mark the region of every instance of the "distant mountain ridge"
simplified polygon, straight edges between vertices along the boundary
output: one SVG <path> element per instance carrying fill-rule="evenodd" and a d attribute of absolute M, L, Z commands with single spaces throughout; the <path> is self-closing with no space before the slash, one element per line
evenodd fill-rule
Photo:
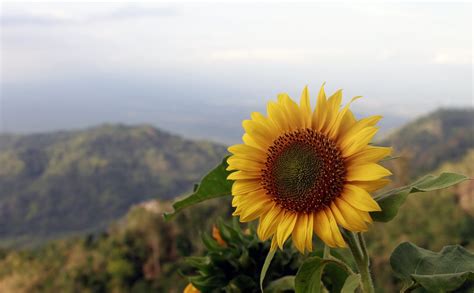
<path fill-rule="evenodd" d="M 102 125 L 98 127 L 75 131 L 67 131 L 17 136 L 13 135 L 0 135 L 0 240 L 21 237 L 25 235 L 41 238 L 46 237 L 54 237 L 66 233 L 96 230 L 106 226 L 112 221 L 122 216 L 133 204 L 152 198 L 169 199 L 188 191 L 206 171 L 218 163 L 226 152 L 225 146 L 208 142 L 187 140 L 149 126 Z"/>
<path fill-rule="evenodd" d="M 463 160 L 471 150 L 474 150 L 474 108 L 468 108 L 466 109 L 441 109 L 419 118 L 407 124 L 384 138 L 380 143 L 384 145 L 392 146 L 395 151 L 395 155 L 401 156 L 401 159 L 409 162 L 409 176 L 414 176 L 437 169 L 443 164 L 449 162 L 457 162 Z"/>

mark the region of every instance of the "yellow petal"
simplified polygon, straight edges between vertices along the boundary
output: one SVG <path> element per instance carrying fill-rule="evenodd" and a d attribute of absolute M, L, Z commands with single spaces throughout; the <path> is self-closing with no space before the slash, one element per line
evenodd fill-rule
<path fill-rule="evenodd" d="M 259 225 L 257 231 L 257 235 L 259 236 L 260 240 L 264 241 L 268 238 L 275 233 L 279 223 L 284 214 L 283 210 L 274 203 L 271 204 L 272 207 L 267 213 L 261 216 Z"/>
<path fill-rule="evenodd" d="M 363 129 L 365 128 L 374 126 L 382 117 L 383 116 L 376 115 L 364 118 L 358 121 L 343 135 L 338 136 L 338 141 L 340 145 L 345 144 L 347 144 L 346 140 L 351 139 L 354 135 L 355 134 L 359 132 Z"/>
<path fill-rule="evenodd" d="M 387 179 L 377 179 L 379 180 L 369 181 L 351 181 L 351 184 L 355 185 L 369 192 L 372 192 L 382 188 L 391 182 L 391 180 Z"/>
<path fill-rule="evenodd" d="M 288 121 L 291 127 L 290 130 L 294 130 L 303 128 L 302 124 L 301 113 L 299 108 L 297 104 L 286 94 L 280 94 L 279 96 L 279 100 L 281 100 L 281 104 L 282 104 L 287 114 Z"/>
<path fill-rule="evenodd" d="M 295 213 L 285 211 L 285 214 L 281 220 L 277 228 L 277 239 L 279 248 L 282 249 L 285 242 L 292 232 L 296 223 L 297 217 Z"/>
<path fill-rule="evenodd" d="M 228 151 L 233 154 L 240 157 L 244 157 L 250 160 L 258 161 L 261 162 L 265 162 L 267 156 L 265 152 L 258 148 L 253 147 L 249 145 L 243 144 L 238 144 L 232 146 L 228 148 Z"/>
<path fill-rule="evenodd" d="M 189 283 L 185 288 L 183 291 L 183 293 L 202 293 L 198 289 L 194 287 L 192 283 Z"/>
<path fill-rule="evenodd" d="M 265 139 L 272 141 L 276 138 L 274 134 L 278 134 L 279 133 L 274 133 L 273 129 L 268 126 L 267 123 L 263 123 L 253 120 L 245 120 L 241 123 L 245 131 L 250 134 L 253 134 L 261 136 Z"/>
<path fill-rule="evenodd" d="M 350 109 L 349 108 L 343 117 L 342 117 L 338 133 L 338 137 L 337 140 L 339 140 L 339 138 L 344 137 L 349 129 L 353 127 L 356 123 L 357 122 L 354 115 Z"/>
<path fill-rule="evenodd" d="M 311 113 L 310 98 L 307 85 L 304 87 L 300 100 L 300 104 L 302 120 L 302 124 L 303 128 L 311 128 L 311 119 L 312 121 Z"/>
<path fill-rule="evenodd" d="M 232 199 L 232 207 L 237 207 L 239 205 L 240 199 L 242 197 L 238 196 L 233 196 Z"/>
<path fill-rule="evenodd" d="M 367 229 L 367 225 L 365 224 L 363 219 L 355 208 L 350 205 L 342 199 L 337 197 L 334 201 L 337 207 L 344 219 L 348 225 L 348 230 L 355 231 L 366 231 Z"/>
<path fill-rule="evenodd" d="M 293 243 L 298 250 L 302 253 L 304 253 L 305 252 L 308 223 L 308 215 L 306 214 L 299 214 L 297 218 L 296 224 L 293 231 L 292 236 Z"/>
<path fill-rule="evenodd" d="M 331 247 L 336 247 L 336 243 L 333 238 L 332 236 L 330 224 L 328 219 L 324 211 L 320 211 L 314 214 L 314 221 L 313 223 L 314 231 L 322 241 Z"/>
<path fill-rule="evenodd" d="M 311 212 L 311 214 L 308 214 L 308 220 L 306 236 L 306 247 L 310 253 L 313 249 L 312 245 L 313 241 L 312 242 L 313 236 L 313 230 L 314 216 Z"/>
<path fill-rule="evenodd" d="M 343 192 L 341 196 L 343 200 L 344 200 L 354 207 L 360 210 L 365 211 L 381 211 L 381 209 L 377 202 L 373 199 L 369 193 L 363 189 L 357 186 L 349 184 L 346 184 Z"/>
<path fill-rule="evenodd" d="M 364 230 L 365 227 L 366 229 L 366 225 L 362 222 L 358 220 L 356 221 L 351 221 L 351 219 L 353 219 L 346 215 L 349 219 L 350 220 L 346 220 L 344 216 L 340 210 L 337 206 L 336 201 L 333 201 L 330 207 L 333 214 L 338 224 L 345 228 L 346 229 L 352 231 L 357 231 Z"/>
<path fill-rule="evenodd" d="M 262 163 L 254 161 L 243 159 L 234 156 L 230 156 L 227 160 L 228 165 L 227 170 L 231 171 L 232 170 L 242 170 L 254 172 L 259 172 L 265 167 Z"/>
<path fill-rule="evenodd" d="M 388 156 L 392 153 L 392 148 L 390 147 L 382 147 L 370 146 L 366 146 L 365 148 L 355 153 L 348 158 L 347 159 L 355 164 L 360 164 L 372 162 L 377 162 L 384 158 Z"/>
<path fill-rule="evenodd" d="M 345 116 L 346 116 L 346 113 L 350 112 L 349 108 L 352 103 L 356 100 L 360 98 L 361 98 L 361 96 L 357 96 L 353 98 L 352 98 L 350 102 L 336 115 L 336 119 L 334 121 L 333 125 L 330 125 L 328 135 L 331 139 L 335 139 L 340 132 L 341 125 Z"/>
<path fill-rule="evenodd" d="M 257 204 L 265 202 L 269 202 L 267 201 L 272 199 L 269 195 L 268 196 L 264 190 L 259 190 L 257 191 L 252 192 L 242 195 L 234 195 L 234 198 L 239 198 L 239 203 L 242 205 L 248 205 Z"/>
<path fill-rule="evenodd" d="M 267 105 L 267 111 L 269 119 L 271 119 L 275 125 L 277 125 L 280 130 L 283 131 L 288 131 L 290 128 L 287 120 L 285 111 L 284 110 L 281 105 L 278 104 L 273 102 L 269 102 Z"/>
<path fill-rule="evenodd" d="M 262 190 L 262 187 L 259 180 L 238 180 L 233 183 L 232 188 L 232 194 L 234 195 L 245 194 L 258 190 Z"/>
<path fill-rule="evenodd" d="M 364 221 L 368 223 L 372 223 L 373 221 L 369 213 L 364 211 L 358 211 L 358 212 L 360 216 Z"/>
<path fill-rule="evenodd" d="M 267 147 L 258 143 L 247 133 L 245 133 L 242 137 L 243 142 L 247 145 L 251 146 L 265 152 L 267 149 Z"/>
<path fill-rule="evenodd" d="M 344 141 L 341 143 L 341 147 L 344 157 L 349 157 L 354 154 L 362 150 L 367 147 L 369 142 L 370 142 L 377 132 L 379 128 L 373 127 L 367 127 L 358 132 L 351 136 L 346 136 Z"/>
<path fill-rule="evenodd" d="M 259 145 L 265 148 L 266 149 L 272 144 L 275 138 L 276 137 L 272 136 L 268 129 L 264 127 L 260 124 L 257 122 L 250 120 L 243 120 L 242 125 L 248 135 L 253 138 L 254 141 Z"/>
<path fill-rule="evenodd" d="M 341 104 L 342 100 L 342 91 L 341 89 L 336 91 L 333 95 L 328 98 L 327 103 L 327 112 L 328 110 L 325 126 L 320 130 L 327 135 L 328 135 L 337 118 Z"/>
<path fill-rule="evenodd" d="M 318 96 L 317 103 L 315 110 L 313 113 L 312 120 L 312 128 L 318 131 L 321 131 L 324 126 L 326 122 L 327 112 L 327 102 L 323 84 L 320 89 Z"/>
<path fill-rule="evenodd" d="M 369 163 L 369 164 L 350 166 L 347 169 L 347 174 L 346 181 L 371 181 L 380 179 L 384 177 L 393 174 L 389 170 L 375 163 Z"/>
<path fill-rule="evenodd" d="M 261 172 L 240 171 L 235 171 L 228 175 L 227 179 L 230 180 L 249 179 L 256 179 L 260 180 L 261 176 Z"/>
<path fill-rule="evenodd" d="M 346 247 L 346 244 L 340 232 L 339 228 L 335 219 L 330 209 L 328 208 L 327 208 L 323 211 L 325 212 L 330 224 L 330 225 L 332 236 L 335 242 L 338 247 Z"/>
<path fill-rule="evenodd" d="M 270 202 L 271 204 L 271 200 L 268 196 L 267 198 L 259 200 L 255 200 L 244 202 L 240 202 L 239 206 L 240 210 L 240 214 L 239 212 L 241 222 L 247 222 L 255 220 L 263 214 L 267 212 L 268 212 L 271 207 Z"/>
<path fill-rule="evenodd" d="M 258 112 L 252 112 L 251 115 L 251 119 L 263 125 L 270 131 L 272 135 L 278 135 L 280 131 L 280 130 L 271 119 L 269 119 L 262 114 Z"/>

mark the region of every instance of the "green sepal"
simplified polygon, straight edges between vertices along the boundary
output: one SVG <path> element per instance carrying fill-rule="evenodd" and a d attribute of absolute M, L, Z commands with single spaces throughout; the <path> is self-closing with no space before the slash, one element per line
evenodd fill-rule
<path fill-rule="evenodd" d="M 276 250 L 272 250 L 270 249 L 267 255 L 261 270 L 259 283 L 261 291 L 262 293 L 263 291 L 263 283 L 267 272 L 273 258 L 276 252 Z"/>

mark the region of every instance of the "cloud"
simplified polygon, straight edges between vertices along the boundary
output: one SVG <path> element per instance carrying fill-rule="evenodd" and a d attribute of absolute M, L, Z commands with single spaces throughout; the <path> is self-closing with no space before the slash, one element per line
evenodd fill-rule
<path fill-rule="evenodd" d="M 159 7 L 155 6 L 125 6 L 117 9 L 108 14 L 104 15 L 98 18 L 117 19 L 128 19 L 133 18 L 154 17 L 152 18 L 159 17 L 165 17 L 174 16 L 178 14 L 177 9 L 170 7 L 163 6 Z"/>
<path fill-rule="evenodd" d="M 211 52 L 210 57 L 212 60 L 225 61 L 258 61 L 256 60 L 265 61 L 286 61 L 291 62 L 302 61 L 305 54 L 301 51 L 290 49 L 277 49 L 267 48 L 265 49 L 230 49 L 218 50 Z"/>
<path fill-rule="evenodd" d="M 57 9 L 37 9 L 33 10 L 30 10 L 11 12 L 2 13 L 1 24 L 6 26 L 27 25 L 48 25 L 65 24 L 65 23 L 77 21 L 77 18 L 63 10 Z"/>
<path fill-rule="evenodd" d="M 439 50 L 435 53 L 432 59 L 432 63 L 436 64 L 440 64 L 461 65 L 472 64 L 472 60 L 473 56 L 472 50 L 461 48 L 447 48 Z"/>
<path fill-rule="evenodd" d="M 132 5 L 120 6 L 114 9 L 109 9 L 105 11 L 97 12 L 85 11 L 76 11 L 74 6 L 69 6 L 57 6 L 57 8 L 51 8 L 39 7 L 31 8 L 9 9 L 8 5 L 4 8 L 0 22 L 4 26 L 42 26 L 74 24 L 80 24 L 105 21 L 118 21 L 134 19 L 153 18 L 157 18 L 173 16 L 178 14 L 178 10 L 169 6 L 164 6 L 148 5 L 144 6 Z"/>

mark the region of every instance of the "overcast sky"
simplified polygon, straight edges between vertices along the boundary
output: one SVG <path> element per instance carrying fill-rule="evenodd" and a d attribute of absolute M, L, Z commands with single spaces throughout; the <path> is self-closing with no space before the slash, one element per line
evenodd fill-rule
<path fill-rule="evenodd" d="M 262 110 L 266 101 L 283 91 L 297 97 L 307 83 L 314 95 L 325 80 L 328 91 L 344 88 L 347 99 L 355 95 L 365 96 L 354 105 L 359 113 L 381 112 L 386 115 L 407 119 L 443 106 L 472 106 L 472 3 L 439 3 L 345 4 L 341 3 L 291 4 L 161 4 L 25 4 L 3 3 L 1 13 L 1 126 L 3 131 L 38 131 L 91 125 L 103 122 L 151 123 L 186 134 L 194 132 L 193 125 L 220 128 L 225 124 L 241 126 L 238 120 L 248 115 L 251 110 Z M 222 120 L 221 124 L 209 122 L 211 118 Z"/>

